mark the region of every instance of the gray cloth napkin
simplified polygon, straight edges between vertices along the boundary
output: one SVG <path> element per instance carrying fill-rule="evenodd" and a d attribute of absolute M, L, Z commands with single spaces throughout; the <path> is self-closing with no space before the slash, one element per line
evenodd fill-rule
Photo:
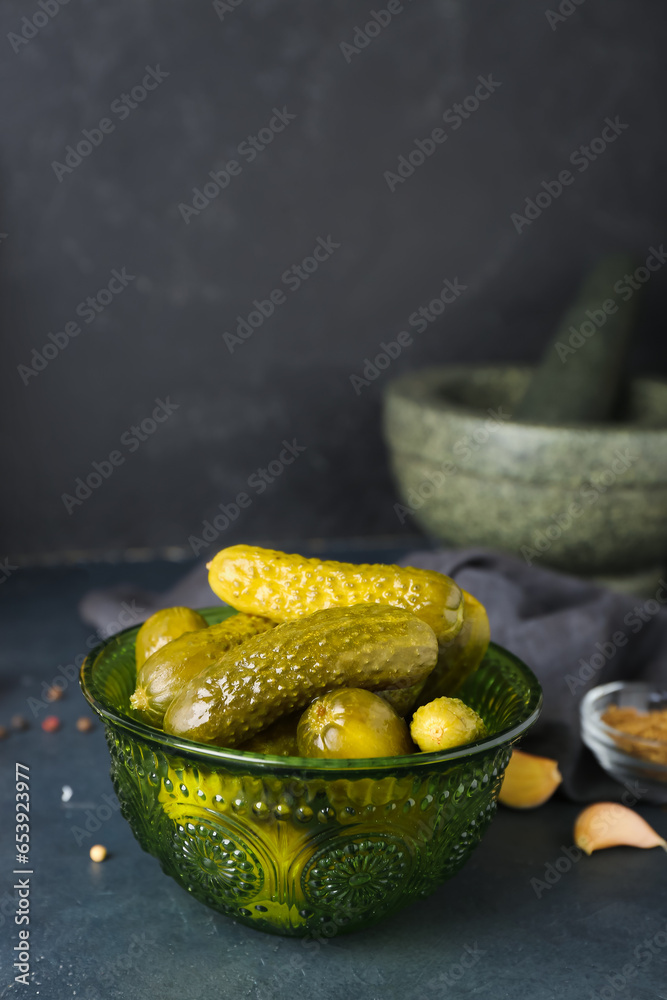
<path fill-rule="evenodd" d="M 580 739 L 579 706 L 583 695 L 594 686 L 614 680 L 641 679 L 667 689 L 667 584 L 665 580 L 649 600 L 617 593 L 585 581 L 524 563 L 513 556 L 481 549 L 416 552 L 403 559 L 403 564 L 433 569 L 453 577 L 461 587 L 473 594 L 488 610 L 493 640 L 513 652 L 533 669 L 544 688 L 544 707 L 540 720 L 522 742 L 523 749 L 557 759 L 564 778 L 562 792 L 575 801 L 620 800 L 627 791 L 604 773 Z M 160 608 L 176 605 L 203 607 L 220 603 L 208 586 L 206 568 L 202 562 L 169 591 L 158 596 L 127 587 L 89 593 L 79 606 L 83 619 L 102 632 L 118 619 L 121 606 L 132 607 L 132 600 L 142 609 L 138 621 Z M 641 796 L 641 790 L 629 788 L 630 796 Z"/>

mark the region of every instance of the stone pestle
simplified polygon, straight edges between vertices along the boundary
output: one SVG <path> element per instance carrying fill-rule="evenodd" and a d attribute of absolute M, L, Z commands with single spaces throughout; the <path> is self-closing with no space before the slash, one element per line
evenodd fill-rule
<path fill-rule="evenodd" d="M 619 293 L 614 287 L 634 270 L 635 262 L 629 254 L 615 254 L 603 258 L 585 279 L 574 302 L 564 315 L 560 324 L 513 415 L 514 419 L 537 424 L 562 425 L 582 423 L 600 423 L 613 419 L 624 386 L 630 337 L 633 328 L 639 294 L 624 283 Z"/>

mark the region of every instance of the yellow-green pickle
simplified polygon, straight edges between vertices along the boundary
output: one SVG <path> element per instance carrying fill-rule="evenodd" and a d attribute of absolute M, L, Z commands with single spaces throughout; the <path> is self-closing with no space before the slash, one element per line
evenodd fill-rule
<path fill-rule="evenodd" d="M 450 749 L 483 738 L 487 732 L 483 719 L 471 708 L 458 698 L 440 697 L 422 706 L 414 713 L 410 727 L 411 736 L 420 749 L 425 752 Z"/>
<path fill-rule="evenodd" d="M 463 625 L 464 609 L 463 594 L 453 580 L 435 571 L 381 564 L 354 564 L 320 560 L 247 545 L 237 545 L 220 551 L 208 565 L 210 586 L 217 596 L 233 607 L 250 614 L 264 614 L 277 621 L 289 621 L 328 608 L 374 603 L 404 608 L 430 625 L 441 643 L 449 642 L 457 635 Z"/>
<path fill-rule="evenodd" d="M 464 613 L 461 630 L 451 641 L 439 642 L 438 663 L 425 680 L 408 688 L 387 690 L 379 693 L 400 715 L 407 718 L 418 705 L 425 704 L 440 696 L 452 696 L 481 663 L 488 647 L 490 636 L 488 617 L 484 608 L 472 595 L 462 590 Z"/>
<path fill-rule="evenodd" d="M 383 698 L 365 689 L 353 688 L 343 688 L 329 692 L 313 701 L 302 715 L 297 728 L 298 749 L 301 756 L 321 758 L 362 758 L 399 756 L 412 753 L 415 749 L 406 723 Z"/>
<path fill-rule="evenodd" d="M 299 756 L 297 741 L 297 726 L 302 713 L 298 711 L 278 720 L 269 727 L 254 735 L 251 739 L 240 745 L 238 749 L 242 751 L 275 756 Z"/>
<path fill-rule="evenodd" d="M 378 690 L 393 687 L 406 687 L 424 680 L 437 661 L 437 639 L 430 626 L 405 609 L 377 604 L 358 604 L 351 607 L 330 608 L 277 626 L 272 632 L 254 636 L 230 651 L 189 681 L 171 703 L 163 720 L 166 732 L 193 740 L 232 748 L 239 746 L 283 716 L 305 706 L 314 698 L 334 688 L 349 686 Z"/>
<path fill-rule="evenodd" d="M 144 662 L 138 672 L 135 691 L 130 698 L 131 707 L 140 713 L 151 725 L 160 726 L 171 701 L 189 680 L 218 659 L 227 651 L 253 636 L 272 629 L 275 623 L 259 616 L 236 614 L 219 623 L 200 630 L 186 633 L 162 646 Z"/>
<path fill-rule="evenodd" d="M 135 649 L 135 658 L 138 671 L 145 661 L 160 648 L 185 633 L 207 628 L 207 622 L 198 612 L 186 607 L 175 606 L 157 611 L 143 623 L 137 635 Z"/>
<path fill-rule="evenodd" d="M 454 695 L 468 676 L 474 672 L 482 661 L 487 650 L 490 638 L 489 618 L 483 605 L 467 592 L 463 591 L 463 624 L 458 634 L 450 641 L 440 643 L 438 663 L 427 679 L 415 702 L 424 704 L 438 697 Z"/>

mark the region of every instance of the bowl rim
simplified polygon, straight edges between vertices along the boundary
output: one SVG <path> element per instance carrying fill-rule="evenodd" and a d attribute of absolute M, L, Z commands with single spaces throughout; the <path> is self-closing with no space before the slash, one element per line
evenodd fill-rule
<path fill-rule="evenodd" d="M 656 686 L 649 682 L 637 681 L 614 681 L 592 688 L 582 699 L 580 710 L 582 729 L 590 731 L 599 738 L 603 738 L 619 752 L 634 761 L 641 762 L 642 767 L 649 762 L 656 768 L 667 770 L 667 765 L 654 761 L 646 761 L 631 754 L 618 745 L 615 737 L 620 737 L 643 748 L 661 750 L 667 752 L 667 740 L 657 740 L 638 736 L 613 727 L 603 722 L 595 707 L 598 700 L 608 695 L 625 690 L 633 690 L 639 692 L 657 693 Z"/>
<path fill-rule="evenodd" d="M 470 364 L 431 365 L 409 371 L 390 380 L 385 387 L 385 399 L 395 396 L 405 401 L 419 402 L 424 410 L 455 415 L 463 420 L 471 420 L 477 425 L 481 413 L 475 408 L 438 394 L 438 390 L 457 379 L 481 373 L 492 375 L 496 373 L 515 372 L 526 374 L 534 372 L 538 366 L 522 364 L 499 363 L 482 365 Z M 527 436 L 538 434 L 540 438 L 548 436 L 559 442 L 564 432 L 578 431 L 610 439 L 617 437 L 624 443 L 623 436 L 630 432 L 644 434 L 657 440 L 667 435 L 667 426 L 645 425 L 635 421 L 604 422 L 598 421 L 587 422 L 573 421 L 551 424 L 539 421 L 520 420 L 511 417 L 503 422 L 505 426 L 511 427 L 514 433 L 522 432 Z M 648 384 L 667 389 L 667 378 L 659 376 L 637 375 L 630 380 L 634 384 Z M 432 382 L 426 390 L 423 385 L 422 379 Z"/>
<path fill-rule="evenodd" d="M 490 642 L 489 649 L 497 649 L 505 656 L 510 658 L 523 676 L 530 690 L 530 697 L 522 720 L 486 738 L 469 743 L 448 751 L 419 752 L 408 755 L 390 757 L 318 759 L 269 755 L 220 747 L 197 742 L 171 735 L 118 712 L 99 701 L 91 691 L 92 673 L 98 660 L 109 646 L 128 633 L 138 629 L 141 625 L 134 625 L 120 631 L 105 639 L 87 655 L 80 669 L 79 682 L 84 696 L 89 704 L 105 723 L 110 722 L 128 731 L 145 742 L 157 745 L 166 752 L 177 752 L 200 759 L 223 764 L 263 766 L 273 773 L 277 771 L 292 773 L 299 772 L 310 777 L 325 776 L 332 778 L 337 771 L 346 776 L 351 772 L 408 772 L 414 769 L 476 756 L 516 740 L 535 723 L 542 709 L 543 693 L 539 680 L 530 668 L 517 656 L 498 644 Z M 197 609 L 201 613 L 212 608 Z"/>

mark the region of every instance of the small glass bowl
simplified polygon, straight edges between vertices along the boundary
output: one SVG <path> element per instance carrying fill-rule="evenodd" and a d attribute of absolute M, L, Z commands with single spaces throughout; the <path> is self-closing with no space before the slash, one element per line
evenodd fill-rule
<path fill-rule="evenodd" d="M 580 710 L 583 742 L 590 748 L 605 771 L 629 789 L 643 801 L 661 804 L 667 803 L 667 741 L 641 738 L 612 727 L 602 721 L 602 715 L 611 706 L 632 707 L 642 712 L 667 708 L 667 691 L 657 691 L 653 685 L 641 682 L 613 682 L 593 688 L 583 699 Z"/>
<path fill-rule="evenodd" d="M 461 868 L 493 818 L 502 778 L 514 743 L 537 719 L 543 698 L 538 680 L 519 659 L 491 642 L 483 663 L 461 688 L 460 696 L 484 717 L 489 735 L 473 743 L 452 750 L 396 757 L 348 760 L 278 757 L 190 742 L 145 725 L 129 708 L 129 698 L 135 686 L 135 627 L 117 634 L 85 660 L 80 674 L 84 696 L 104 722 L 111 759 L 111 777 L 123 812 L 142 848 L 158 858 L 164 870 L 201 902 L 257 929 L 292 936 L 332 935 L 365 927 L 430 892 Z M 229 615 L 230 609 L 220 607 L 201 610 L 209 625 Z"/>

